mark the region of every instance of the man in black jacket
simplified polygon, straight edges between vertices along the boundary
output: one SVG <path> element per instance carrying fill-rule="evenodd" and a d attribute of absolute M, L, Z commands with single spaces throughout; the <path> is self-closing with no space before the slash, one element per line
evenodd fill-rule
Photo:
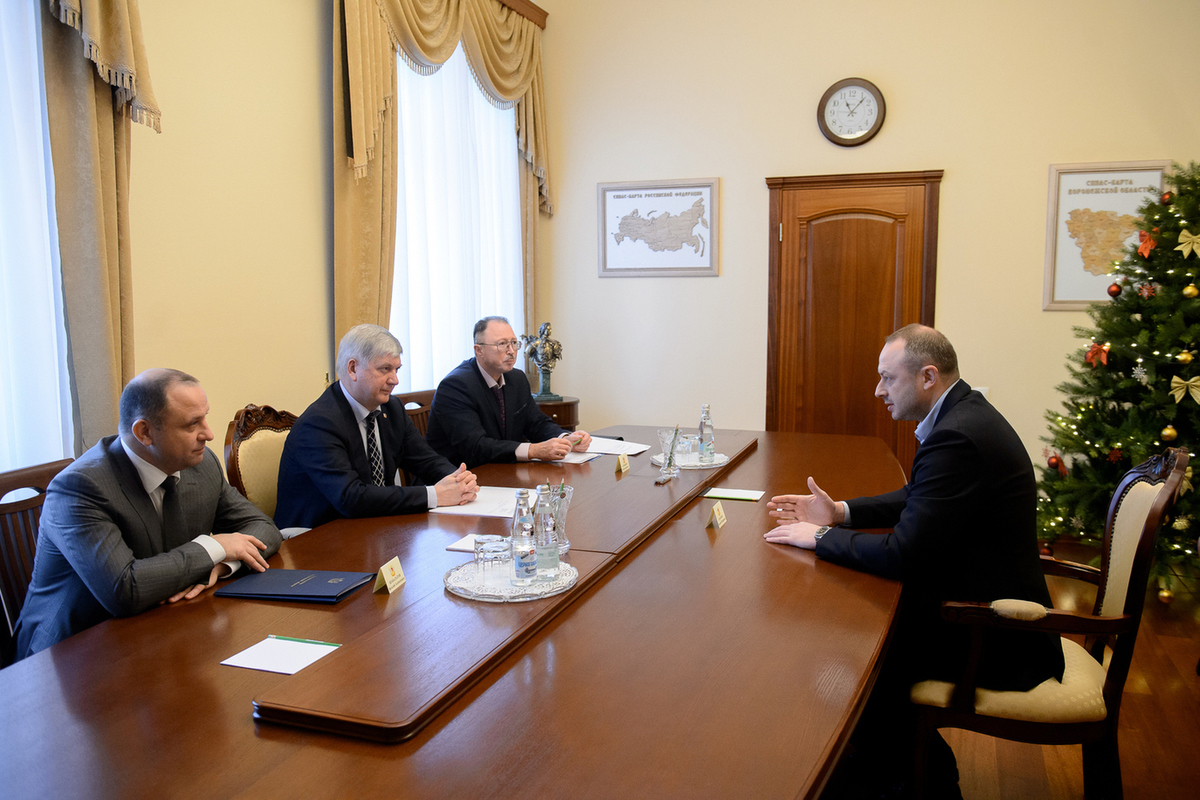
<path fill-rule="evenodd" d="M 475 476 L 462 465 L 457 468 L 433 451 L 415 428 L 399 400 L 392 396 L 401 362 L 401 345 L 390 332 L 378 325 L 359 325 L 349 331 L 338 344 L 337 379 L 297 420 L 286 439 L 279 467 L 275 519 L 280 527 L 313 527 L 337 518 L 357 518 L 422 512 L 440 505 L 455 505 L 473 501 L 478 491 Z M 405 487 L 394 483 L 398 469 L 404 469 L 430 485 Z"/>
<path fill-rule="evenodd" d="M 823 559 L 904 582 L 901 610 L 872 704 L 903 714 L 907 706 L 907 689 L 923 679 L 957 680 L 965 663 L 968 631 L 940 620 L 941 601 L 987 601 L 1008 598 L 1033 601 L 1049 607 L 1051 603 L 1040 564 L 1036 534 L 1036 483 L 1031 461 L 1014 429 L 983 396 L 959 379 L 957 357 L 951 344 L 939 331 L 920 325 L 908 325 L 888 337 L 879 359 L 879 383 L 874 394 L 885 402 L 894 419 L 918 421 L 916 435 L 920 442 L 906 487 L 885 495 L 835 502 L 809 477 L 810 494 L 773 497 L 768 506 L 779 527 L 765 534 L 766 540 L 813 550 Z M 1061 680 L 1064 666 L 1059 637 L 1049 634 L 988 630 L 977 677 L 980 686 L 998 690 L 1027 690 L 1050 678 Z M 890 534 L 862 533 L 850 527 L 895 529 Z M 892 699 L 878 696 L 893 691 Z"/>
<path fill-rule="evenodd" d="M 448 374 L 438 386 L 431 408 L 427 436 L 428 442 L 439 453 L 454 462 L 463 462 L 470 468 L 489 463 L 510 463 L 535 459 L 560 460 L 573 450 L 586 451 L 592 437 L 584 431 L 567 432 L 541 411 L 533 399 L 527 378 L 522 371 L 514 368 L 521 343 L 505 318 L 492 316 L 482 319 L 473 327 L 475 358 L 466 360 Z"/>

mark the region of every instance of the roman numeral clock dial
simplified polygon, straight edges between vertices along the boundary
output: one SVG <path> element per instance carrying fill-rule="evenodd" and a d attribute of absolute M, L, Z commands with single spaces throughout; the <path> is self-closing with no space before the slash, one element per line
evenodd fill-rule
<path fill-rule="evenodd" d="M 817 108 L 817 120 L 823 135 L 833 143 L 845 147 L 858 146 L 868 141 L 876 135 L 883 124 L 886 108 L 882 93 L 872 82 L 859 78 L 848 78 L 833 84 L 823 95 Z"/>

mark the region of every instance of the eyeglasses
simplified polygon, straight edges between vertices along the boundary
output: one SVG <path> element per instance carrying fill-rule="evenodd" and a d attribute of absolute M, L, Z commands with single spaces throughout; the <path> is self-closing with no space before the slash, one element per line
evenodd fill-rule
<path fill-rule="evenodd" d="M 508 350 L 519 351 L 521 344 L 519 340 L 514 340 L 510 341 L 504 341 L 493 343 L 477 343 L 483 346 L 488 346 L 495 347 L 499 350 Z"/>

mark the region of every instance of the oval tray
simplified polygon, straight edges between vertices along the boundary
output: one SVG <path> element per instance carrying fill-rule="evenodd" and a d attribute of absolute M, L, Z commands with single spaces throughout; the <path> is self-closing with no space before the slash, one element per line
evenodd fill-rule
<path fill-rule="evenodd" d="M 468 599 L 494 603 L 513 602 L 527 602 L 560 594 L 574 586 L 578 578 L 578 570 L 566 562 L 560 562 L 559 575 L 552 581 L 536 581 L 528 586 L 515 586 L 510 583 L 508 575 L 499 573 L 482 578 L 477 572 L 475 561 L 471 561 L 447 571 L 443 579 L 447 590 L 456 595 Z"/>

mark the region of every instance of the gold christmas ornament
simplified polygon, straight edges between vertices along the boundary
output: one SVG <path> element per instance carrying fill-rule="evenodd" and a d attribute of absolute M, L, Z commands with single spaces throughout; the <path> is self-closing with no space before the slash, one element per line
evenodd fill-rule
<path fill-rule="evenodd" d="M 1174 594 L 1171 589 L 1163 588 L 1158 593 L 1158 597 L 1159 601 L 1165 604 L 1171 604 L 1175 598 Z"/>
<path fill-rule="evenodd" d="M 1178 434 L 1177 430 L 1172 426 L 1169 425 L 1160 432 L 1160 435 L 1163 440 L 1168 442 L 1173 441 L 1177 438 Z"/>
<path fill-rule="evenodd" d="M 1177 361 L 1183 364 L 1188 364 L 1192 362 L 1193 356 L 1191 352 L 1185 350 L 1180 352 L 1176 357 Z"/>
<path fill-rule="evenodd" d="M 1195 284 L 1190 284 L 1182 290 L 1182 294 L 1189 299 L 1197 297 L 1200 291 Z"/>

